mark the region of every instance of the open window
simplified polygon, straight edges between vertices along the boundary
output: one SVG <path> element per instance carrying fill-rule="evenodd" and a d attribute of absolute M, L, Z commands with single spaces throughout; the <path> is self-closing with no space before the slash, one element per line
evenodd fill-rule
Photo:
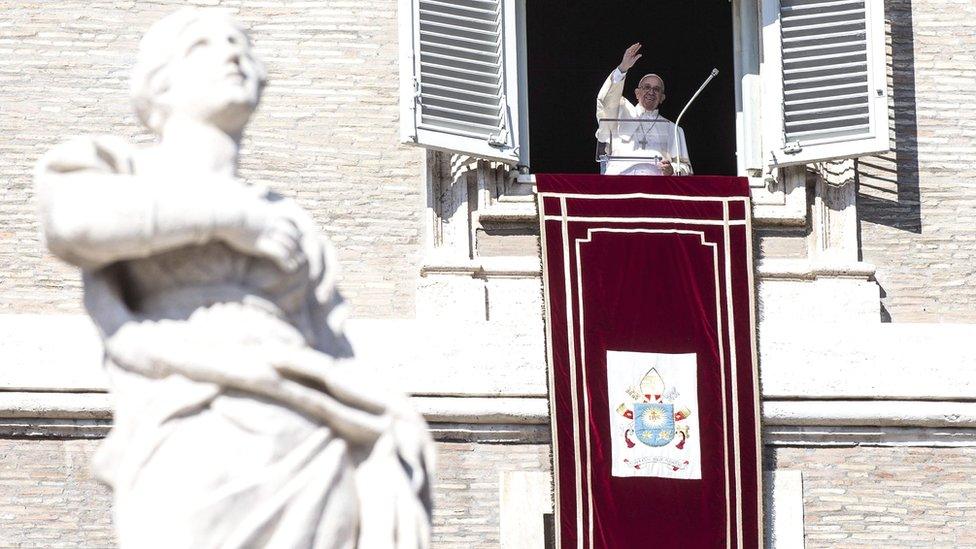
<path fill-rule="evenodd" d="M 714 66 L 721 73 L 682 121 L 692 151 L 692 161 L 698 173 L 735 174 L 734 80 L 731 3 L 716 0 L 696 1 L 672 0 L 646 5 L 619 0 L 610 0 L 597 4 L 547 0 L 400 0 L 400 33 L 401 139 L 407 143 L 530 167 L 533 172 L 595 172 L 595 95 L 625 48 L 635 41 L 645 42 L 645 58 L 627 79 L 627 94 L 631 102 L 640 71 L 661 73 L 666 81 L 668 98 L 661 114 L 672 119 Z M 531 126 L 532 156 L 529 152 L 529 110 L 535 113 Z"/>
<path fill-rule="evenodd" d="M 501 161 L 512 164 L 525 163 L 528 148 L 523 142 L 526 111 L 524 96 L 519 84 L 525 82 L 524 48 L 519 42 L 524 33 L 519 31 L 520 13 L 525 0 L 399 0 L 401 141 L 425 147 Z"/>
<path fill-rule="evenodd" d="M 763 86 L 764 146 L 770 166 L 784 166 L 881 153 L 889 149 L 885 70 L 885 50 L 883 0 L 762 0 L 763 38 Z"/>
<path fill-rule="evenodd" d="M 562 0 L 527 0 L 526 13 L 528 84 L 531 150 L 530 167 L 534 173 L 598 173 L 595 102 L 600 88 L 621 59 L 624 50 L 636 41 L 642 43 L 641 57 L 625 77 L 624 98 L 636 104 L 635 88 L 643 75 L 654 72 L 664 78 L 666 98 L 660 107 L 660 115 L 673 121 L 714 67 L 720 73 L 703 91 L 681 121 L 695 174 L 736 175 L 734 10 L 729 0 L 657 0 L 653 2 L 635 2 L 627 0 L 603 0 L 599 2 L 566 2 Z"/>
<path fill-rule="evenodd" d="M 661 112 L 672 119 L 713 65 L 721 72 L 682 121 L 696 173 L 756 175 L 768 167 L 788 166 L 881 153 L 888 149 L 883 0 L 664 0 L 646 5 L 614 0 L 594 4 L 541 0 L 399 0 L 401 137 L 404 143 L 531 167 L 532 171 L 595 172 L 593 97 L 625 47 L 638 40 L 649 46 L 634 75 L 628 75 L 628 95 L 643 69 L 665 73 L 668 98 Z M 528 111 L 533 111 L 531 158 Z"/>

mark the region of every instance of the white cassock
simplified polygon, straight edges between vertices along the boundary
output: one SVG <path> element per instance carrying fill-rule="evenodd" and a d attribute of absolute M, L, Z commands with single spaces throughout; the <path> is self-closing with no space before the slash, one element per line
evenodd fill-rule
<path fill-rule="evenodd" d="M 670 160 L 676 174 L 692 174 L 683 130 L 678 127 L 678 143 L 676 148 L 674 141 L 675 124 L 659 115 L 658 109 L 647 111 L 639 104 L 635 106 L 623 97 L 625 76 L 617 67 L 606 80 L 597 96 L 596 111 L 598 120 L 608 118 L 633 119 L 633 122 L 601 122 L 596 133 L 598 141 L 610 144 L 609 155 L 605 173 L 609 175 L 664 175 L 658 165 L 661 160 Z M 627 159 L 615 159 L 615 157 L 627 157 Z"/>

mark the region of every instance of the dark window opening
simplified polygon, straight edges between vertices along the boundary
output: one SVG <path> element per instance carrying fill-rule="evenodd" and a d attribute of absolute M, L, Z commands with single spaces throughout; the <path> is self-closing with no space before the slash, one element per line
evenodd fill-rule
<path fill-rule="evenodd" d="M 569 2 L 550 0 L 526 0 L 526 18 L 530 149 L 530 170 L 535 173 L 599 173 L 599 165 L 595 160 L 596 138 L 595 98 L 605 79 L 619 62 L 625 49 L 635 42 L 641 42 L 643 56 L 628 73 L 625 85 L 625 97 L 636 104 L 633 92 L 640 77 L 651 72 L 661 75 L 666 84 L 666 99 L 660 109 L 663 116 L 674 122 L 681 109 L 715 66 L 720 72 L 681 119 L 696 175 L 736 175 L 734 109 L 732 3 L 726 0 L 668 0 L 649 2 L 606 0 L 599 2 Z"/>

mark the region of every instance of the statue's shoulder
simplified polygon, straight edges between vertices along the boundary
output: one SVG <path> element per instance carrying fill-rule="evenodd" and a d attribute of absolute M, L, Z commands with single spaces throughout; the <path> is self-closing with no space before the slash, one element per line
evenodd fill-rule
<path fill-rule="evenodd" d="M 124 139 L 116 136 L 77 136 L 58 143 L 43 155 L 37 165 L 36 171 L 37 175 L 52 174 L 62 174 L 87 171 L 102 173 L 131 174 L 133 170 L 133 157 L 137 150 L 135 146 Z"/>

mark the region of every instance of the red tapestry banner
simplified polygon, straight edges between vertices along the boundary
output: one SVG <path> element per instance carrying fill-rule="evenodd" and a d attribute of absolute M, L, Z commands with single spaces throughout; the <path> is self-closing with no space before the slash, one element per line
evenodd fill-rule
<path fill-rule="evenodd" d="M 670 177 L 666 176 L 537 175 L 545 290 L 557 545 L 564 549 L 626 549 L 648 547 L 698 549 L 762 547 L 761 458 L 749 191 L 746 178 L 707 176 Z"/>

